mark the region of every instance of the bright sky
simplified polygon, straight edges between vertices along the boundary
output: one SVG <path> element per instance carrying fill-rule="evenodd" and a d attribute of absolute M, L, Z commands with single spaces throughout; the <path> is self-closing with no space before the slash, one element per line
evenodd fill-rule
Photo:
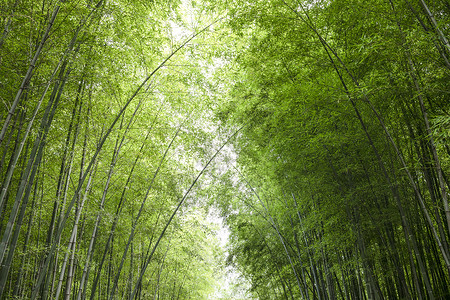
<path fill-rule="evenodd" d="M 230 266 L 225 269 L 224 276 L 220 281 L 221 285 L 216 287 L 215 291 L 211 296 L 211 300 L 217 299 L 238 300 L 249 299 L 249 295 L 245 292 L 249 289 L 249 284 L 244 280 L 239 272 L 236 268 Z M 224 253 L 223 261 L 226 261 L 228 254 L 226 250 L 229 238 L 230 232 L 224 223 L 224 220 L 219 216 L 219 212 L 215 209 L 211 209 L 207 218 L 207 221 L 216 225 L 218 229 L 217 232 L 217 236 Z M 170 35 L 174 42 L 174 43 L 178 44 L 190 36 L 192 32 L 180 26 L 174 22 L 170 21 L 171 29 Z M 192 24 L 196 23 L 195 17 L 189 0 L 182 0 L 182 9 L 184 10 L 185 18 Z M 209 65 L 205 62 L 199 62 L 195 64 L 204 67 L 207 74 L 224 64 L 219 61 L 213 66 Z M 236 158 L 236 154 L 231 146 L 226 146 L 222 151 L 222 155 L 229 156 L 233 162 Z M 218 156 L 215 160 L 221 160 Z"/>

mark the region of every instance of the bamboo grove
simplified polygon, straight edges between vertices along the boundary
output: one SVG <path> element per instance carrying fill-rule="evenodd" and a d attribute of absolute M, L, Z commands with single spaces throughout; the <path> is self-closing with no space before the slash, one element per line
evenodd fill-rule
<path fill-rule="evenodd" d="M 186 67 L 199 50 L 191 42 L 215 21 L 196 19 L 200 24 L 185 24 L 177 10 L 179 3 L 107 2 L 101 1 L 12 1 L 1 3 L 2 18 L 1 63 L 2 130 L 0 135 L 1 159 L 1 188 L 0 299 L 207 299 L 212 292 L 220 270 L 220 251 L 214 225 L 205 219 L 206 212 L 192 196 L 195 183 L 204 172 L 196 169 L 195 165 L 207 166 L 214 156 L 213 147 L 202 150 L 207 144 L 208 134 L 195 126 L 205 115 L 198 112 L 207 111 L 207 101 L 189 101 L 203 92 L 199 88 L 203 76 L 198 68 Z M 185 28 L 181 36 L 174 37 L 171 30 L 175 23 Z M 215 142 L 224 142 L 228 137 L 224 131 L 223 137 L 214 137 Z"/>
<path fill-rule="evenodd" d="M 220 205 L 232 232 L 228 262 L 237 266 L 250 279 L 252 293 L 259 299 L 447 299 L 449 295 L 449 166 L 450 50 L 448 42 L 450 4 L 446 1 L 377 1 L 373 0 L 299 1 L 279 0 L 251 3 L 236 0 L 229 4 L 230 24 L 237 39 L 234 65 L 224 72 L 223 78 L 230 78 L 219 116 L 224 122 L 246 122 L 248 114 L 254 117 L 234 145 L 238 154 L 238 168 L 230 171 L 224 180 L 235 187 L 235 194 L 219 188 L 215 192 L 227 195 Z"/>
<path fill-rule="evenodd" d="M 0 299 L 443 299 L 450 298 L 450 210 L 449 205 L 450 133 L 450 5 L 448 1 L 390 0 L 152 1 L 108 1 L 6 0 L 0 4 L 0 118 Z M 248 286 L 247 292 L 216 292 L 229 265 L 237 269 Z M 226 251 L 219 244 L 216 226 L 206 217 L 211 206 L 219 211 L 231 233 Z"/>

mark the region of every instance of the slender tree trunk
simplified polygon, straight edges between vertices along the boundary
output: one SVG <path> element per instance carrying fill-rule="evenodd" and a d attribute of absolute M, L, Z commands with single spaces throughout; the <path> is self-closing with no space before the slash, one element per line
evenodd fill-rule
<path fill-rule="evenodd" d="M 30 211 L 29 212 L 29 218 L 28 222 L 27 231 L 23 245 L 22 251 L 23 253 L 27 253 L 31 235 L 32 227 L 33 222 L 35 214 L 35 205 L 38 192 L 38 180 L 36 180 L 35 183 L 33 198 Z M 17 279 L 15 283 L 15 285 L 13 293 L 13 297 L 20 297 L 19 295 L 19 291 L 22 284 L 22 278 L 25 277 L 23 274 L 27 258 L 27 255 L 23 255 L 21 262 L 20 268 L 18 272 Z"/>
<path fill-rule="evenodd" d="M 162 273 L 164 266 L 165 260 L 167 256 L 167 254 L 170 249 L 170 238 L 168 244 L 168 245 L 163 257 L 162 261 L 160 265 L 160 267 L 158 271 L 157 280 L 154 294 L 153 299 L 154 300 L 158 299 L 156 298 L 158 294 L 159 290 L 161 273 Z M 158 298 L 159 300 L 159 297 Z"/>
<path fill-rule="evenodd" d="M 424 0 L 420 0 L 420 2 L 425 12 L 432 23 L 441 41 L 448 52 L 450 53 L 450 46 L 449 42 L 446 37 L 441 30 L 440 30 L 436 20 L 426 4 Z"/>
<path fill-rule="evenodd" d="M 76 245 L 78 226 L 76 225 L 77 226 L 73 234 L 74 237 L 71 242 L 69 248 L 70 257 L 68 273 L 66 283 L 65 291 L 65 295 L 64 299 L 66 300 L 70 300 L 70 298 L 72 287 L 72 283 L 74 275 L 74 258 Z"/>
<path fill-rule="evenodd" d="M 4 219 L 6 215 L 6 211 L 7 203 L 9 197 L 8 192 L 8 187 L 17 162 L 19 154 L 17 154 L 17 149 L 24 146 L 21 143 L 21 130 L 23 126 L 23 122 L 25 118 L 25 110 L 22 110 L 20 115 L 21 119 L 20 124 L 17 130 L 18 131 L 10 159 L 6 171 L 6 175 L 5 173 L 6 178 L 2 180 L 1 188 L 0 197 L 2 193 L 5 193 L 4 197 L 4 201 L 0 198 L 0 231 L 3 231 L 3 227 Z M 28 141 L 25 154 L 23 156 L 23 164 L 22 162 L 23 169 L 26 164 L 26 157 L 28 154 L 28 148 L 30 143 Z M 5 151 L 2 160 L 6 157 L 8 145 L 13 134 L 13 128 L 12 128 L 10 137 L 7 144 L 5 145 L 4 150 Z M 15 117 L 15 122 L 17 119 Z M 10 178 L 7 177 L 10 176 Z"/>
<path fill-rule="evenodd" d="M 58 285 L 56 290 L 55 299 L 59 299 L 61 292 L 64 279 L 65 273 L 66 268 L 69 257 L 69 256 L 71 252 L 66 252 L 61 268 L 60 277 L 59 275 Z M 75 237 L 76 238 L 74 234 L 75 232 L 73 231 L 69 241 L 69 244 L 72 245 L 74 241 Z"/>
<path fill-rule="evenodd" d="M 25 119 L 26 109 L 24 108 L 19 111 L 21 112 L 17 114 L 11 127 L 11 129 L 8 135 L 7 134 L 8 138 L 2 147 L 3 147 L 3 154 L 0 161 L 0 176 L 2 175 L 2 172 L 11 142 L 14 136 L 14 131 L 17 130 L 16 139 L 12 153 L 14 154 L 20 142 L 21 131 L 24 124 Z M 0 215 L 3 216 L 2 211 L 0 206 Z M 2 181 L 2 186 L 3 184 L 4 179 L 0 177 L 0 178 Z M 17 127 L 16 128 L 17 122 L 19 119 L 19 123 Z M 10 160 L 10 162 L 13 156 L 15 155 L 11 155 Z"/>
<path fill-rule="evenodd" d="M 0 39 L 0 51 L 2 47 L 7 36 L 8 36 L 10 29 L 10 28 L 15 11 L 16 8 L 19 1 L 20 0 L 16 0 L 11 10 L 11 15 L 8 19 L 5 25 L 5 27 L 3 31 L 3 33 Z M 1 60 L 1 56 L 0 58 Z"/>

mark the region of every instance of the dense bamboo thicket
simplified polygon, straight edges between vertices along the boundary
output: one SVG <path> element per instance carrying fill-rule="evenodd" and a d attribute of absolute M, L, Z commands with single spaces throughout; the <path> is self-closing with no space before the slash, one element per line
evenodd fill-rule
<path fill-rule="evenodd" d="M 450 174 L 450 43 L 450 4 L 445 0 L 381 0 L 159 1 L 59 1 L 9 0 L 0 3 L 0 99 L 0 299 L 339 299 L 448 299 L 450 295 Z M 226 253 L 219 244 L 215 225 L 207 217 L 211 205 L 217 208 L 231 231 Z M 242 278 L 228 285 L 236 290 L 218 292 L 226 268 L 226 264 L 237 269 Z"/>
<path fill-rule="evenodd" d="M 227 180 L 235 192 L 217 189 L 226 196 L 218 201 L 232 231 L 229 263 L 237 265 L 250 281 L 253 294 L 260 299 L 446 299 L 450 296 L 449 199 L 450 50 L 448 42 L 450 5 L 447 1 L 370 1 L 348 0 L 322 1 L 268 1 L 261 4 L 235 0 L 229 5 L 230 21 L 236 39 L 241 41 L 231 53 L 235 63 L 223 72 L 229 80 L 219 118 L 234 123 L 250 122 L 235 145 L 239 156 L 237 170 L 230 170 Z"/>
<path fill-rule="evenodd" d="M 2 35 L 0 46 L 0 86 L 2 128 L 0 137 L 1 161 L 0 166 L 1 188 L 0 299 L 206 299 L 213 291 L 220 267 L 220 248 L 214 233 L 214 226 L 205 220 L 206 211 L 189 198 L 197 176 L 202 175 L 195 167 L 206 164 L 213 154 L 210 149 L 201 149 L 210 138 L 198 124 L 207 115 L 207 101 L 189 101 L 202 93 L 200 82 L 203 77 L 199 68 L 188 67 L 198 48 L 191 42 L 215 20 L 197 19 L 198 24 L 187 24 L 177 9 L 179 3 L 156 3 L 100 0 L 96 1 L 11 1 L 1 3 Z M 176 37 L 173 32 L 175 25 L 183 29 Z"/>

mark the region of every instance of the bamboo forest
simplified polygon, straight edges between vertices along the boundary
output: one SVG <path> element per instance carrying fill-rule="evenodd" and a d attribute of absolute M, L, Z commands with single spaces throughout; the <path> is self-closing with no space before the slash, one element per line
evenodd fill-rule
<path fill-rule="evenodd" d="M 126 300 L 147 299 L 239 300 L 252 299 L 319 300 L 450 299 L 450 1 L 444 0 L 24 0 L 0 0 L 0 299 Z"/>

